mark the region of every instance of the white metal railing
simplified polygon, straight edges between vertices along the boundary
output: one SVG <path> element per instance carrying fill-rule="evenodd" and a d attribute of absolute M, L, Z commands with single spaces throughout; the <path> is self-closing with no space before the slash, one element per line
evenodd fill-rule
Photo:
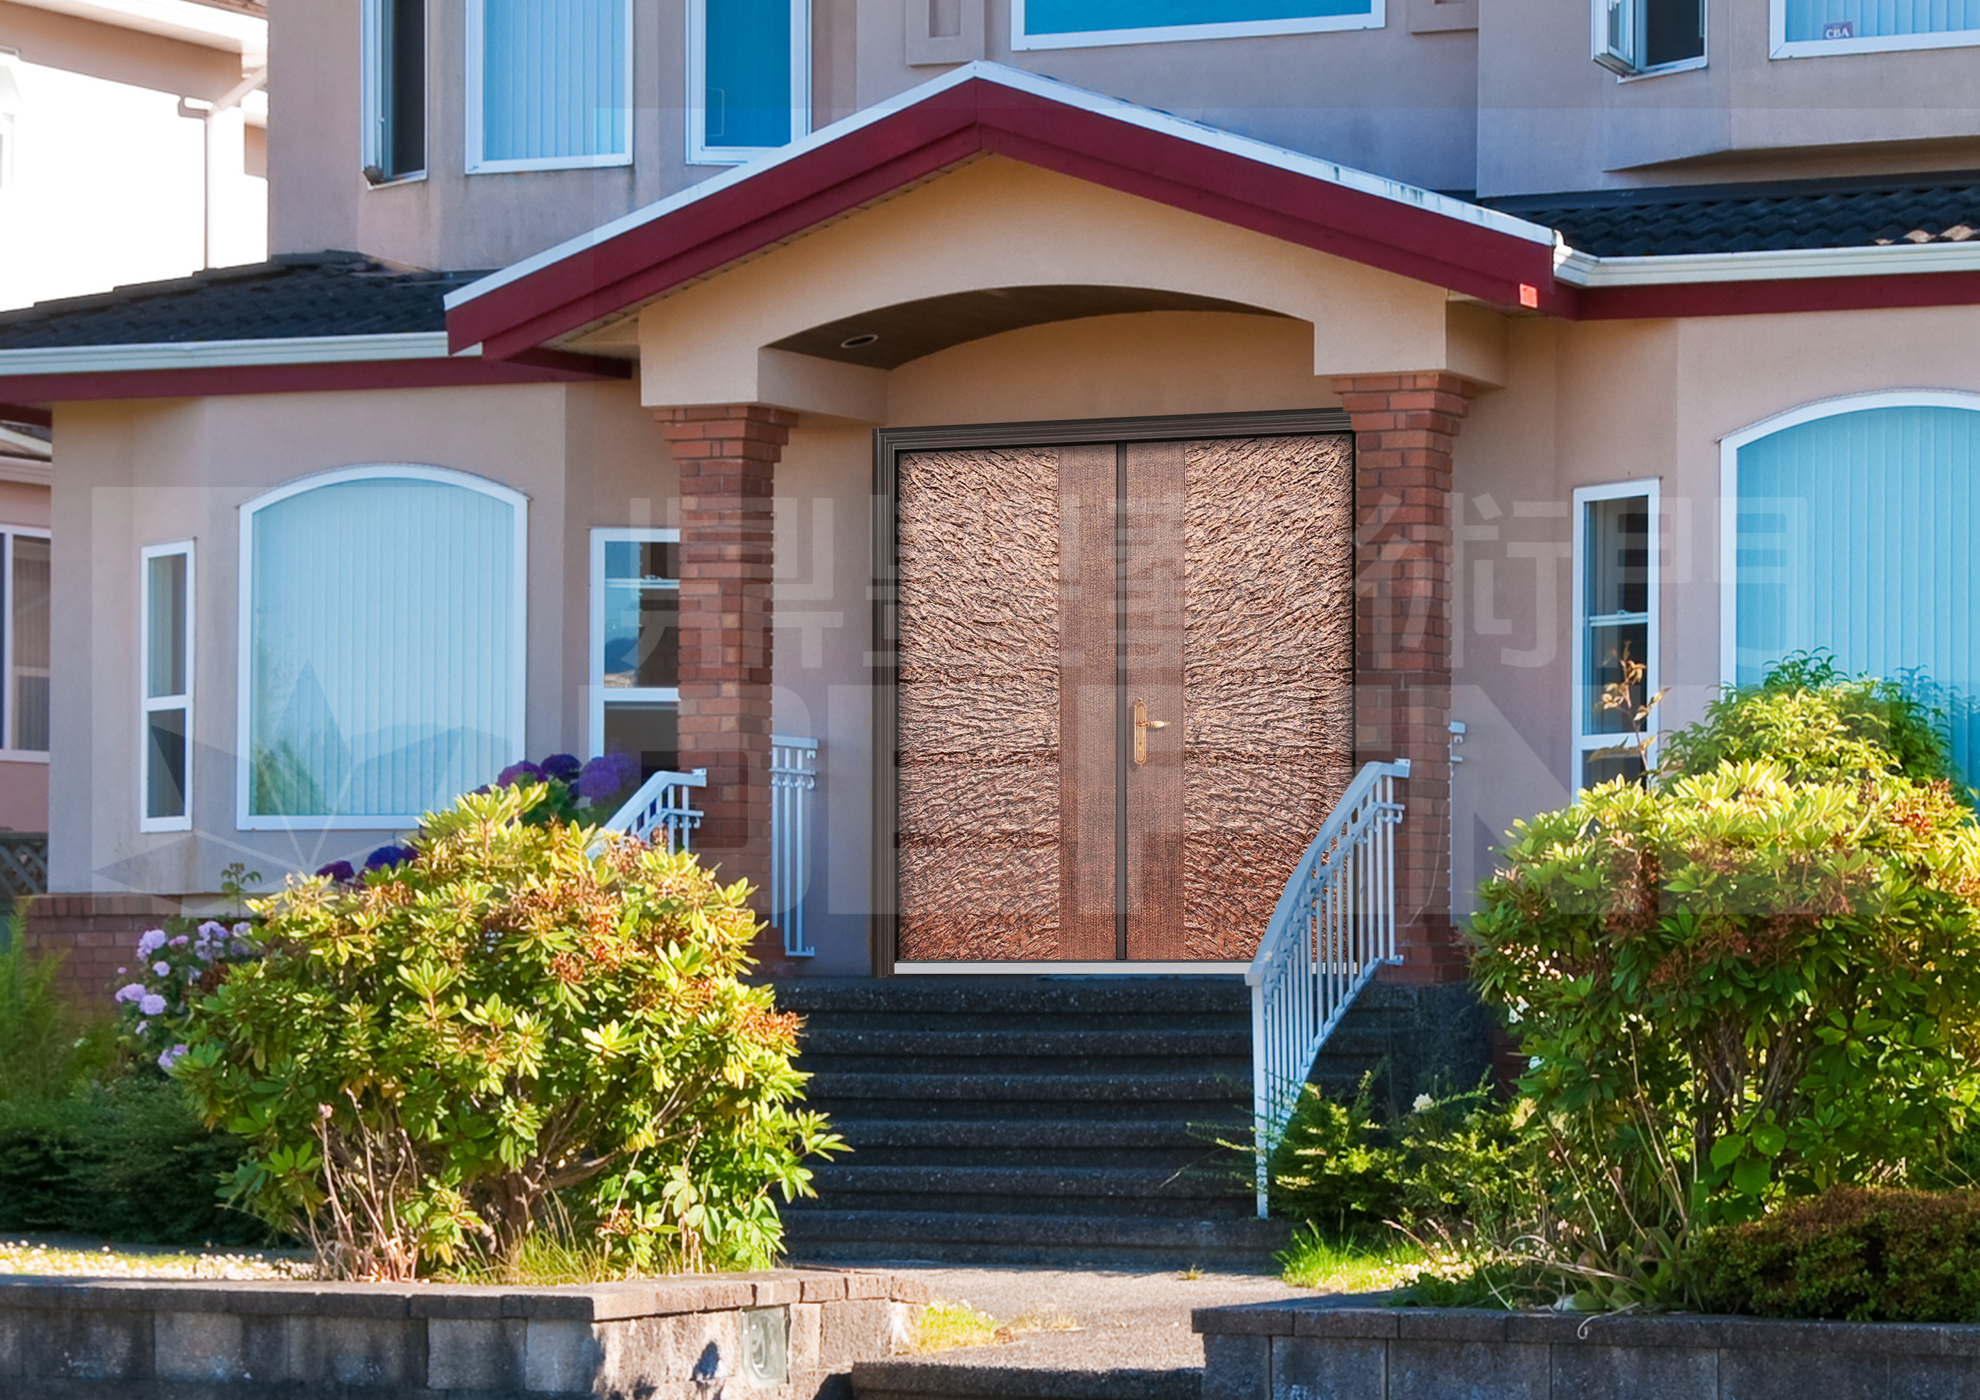
<path fill-rule="evenodd" d="M 1281 1139 L 1318 1052 L 1358 994 L 1382 965 L 1397 963 L 1394 832 L 1404 810 L 1394 791 L 1395 780 L 1409 776 L 1409 760 L 1364 764 L 1306 850 L 1281 895 L 1245 980 L 1251 989 L 1257 1213 L 1266 1216 L 1269 1158 Z"/>
<path fill-rule="evenodd" d="M 771 830 L 771 920 L 780 930 L 786 955 L 797 959 L 816 955 L 806 940 L 804 923 L 810 796 L 817 784 L 819 745 L 816 739 L 773 735 L 770 771 Z"/>
<path fill-rule="evenodd" d="M 690 772 L 664 771 L 653 773 L 601 828 L 601 833 L 627 834 L 663 846 L 670 854 L 691 850 L 691 832 L 699 827 L 704 813 L 690 803 L 691 789 L 706 789 L 707 769 L 697 769 Z"/>

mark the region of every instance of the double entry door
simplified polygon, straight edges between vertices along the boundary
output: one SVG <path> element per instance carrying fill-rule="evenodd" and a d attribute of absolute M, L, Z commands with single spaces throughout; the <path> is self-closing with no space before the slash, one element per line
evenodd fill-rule
<path fill-rule="evenodd" d="M 895 459 L 894 953 L 898 962 L 1230 961 L 1250 958 L 1289 873 L 1351 775 L 1353 706 L 1352 439 L 1344 433 L 904 451 Z"/>

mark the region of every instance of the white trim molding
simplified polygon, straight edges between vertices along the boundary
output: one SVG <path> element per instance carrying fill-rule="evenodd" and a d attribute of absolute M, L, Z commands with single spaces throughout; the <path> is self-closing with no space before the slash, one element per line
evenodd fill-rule
<path fill-rule="evenodd" d="M 528 559 L 528 498 L 523 493 L 485 477 L 428 464 L 362 464 L 320 472 L 279 486 L 243 502 L 239 508 L 238 537 L 236 723 L 236 820 L 238 830 L 322 831 L 327 830 L 402 831 L 418 824 L 422 813 L 368 814 L 359 817 L 270 815 L 251 813 L 253 525 L 255 516 L 265 508 L 321 487 L 364 480 L 414 480 L 438 483 L 477 492 L 508 504 L 512 510 L 513 575 L 511 583 L 514 653 L 509 690 L 511 721 L 507 761 L 514 763 L 524 758 L 526 738 Z"/>
<path fill-rule="evenodd" d="M 1574 250 L 1563 243 L 1557 247 L 1555 273 L 1559 281 L 1589 289 L 1622 286 L 1646 286 L 1933 273 L 1980 270 L 1980 238 L 1968 241 L 1921 244 L 1902 243 L 1827 249 L 1804 249 L 1630 257 L 1599 257 Z"/>
<path fill-rule="evenodd" d="M 1571 586 L 1573 590 L 1570 672 L 1570 794 L 1582 791 L 1585 762 L 1590 751 L 1614 747 L 1624 735 L 1593 733 L 1586 729 L 1587 644 L 1589 627 L 1602 621 L 1588 615 L 1589 542 L 1586 536 L 1588 505 L 1598 502 L 1641 497 L 1646 499 L 1648 516 L 1648 546 L 1645 614 L 1613 615 L 1625 625 L 1640 623 L 1646 628 L 1644 697 L 1656 696 L 1660 685 L 1661 555 L 1662 549 L 1661 480 L 1651 478 L 1575 488 L 1573 497 Z M 1656 732 L 1654 711 L 1648 728 L 1654 745 Z"/>
<path fill-rule="evenodd" d="M 194 728 L 197 651 L 195 645 L 196 609 L 196 545 L 191 539 L 141 547 L 140 556 L 138 651 L 139 736 L 137 785 L 139 833 L 180 832 L 192 830 L 193 784 L 195 748 Z M 185 586 L 181 644 L 183 652 L 184 684 L 182 692 L 163 696 L 150 696 L 148 678 L 151 643 L 151 562 L 157 558 L 181 556 L 185 559 Z M 184 749 L 181 770 L 181 810 L 177 815 L 150 816 L 149 724 L 153 713 L 175 711 L 182 713 Z"/>
<path fill-rule="evenodd" d="M 1261 20 L 1176 24 L 1032 34 L 1027 31 L 1027 0 L 1011 0 L 1011 47 L 1014 52 L 1252 37 L 1277 36 L 1384 28 L 1386 21 L 1386 0 L 1368 0 L 1369 8 L 1365 13 Z"/>
<path fill-rule="evenodd" d="M 623 71 L 621 75 L 625 125 L 623 150 L 593 155 L 537 158 L 497 159 L 485 157 L 482 150 L 485 131 L 483 105 L 485 0 L 466 0 L 465 105 L 465 174 L 481 174 L 619 167 L 633 164 L 635 30 L 633 19 L 633 0 L 619 0 L 625 29 Z"/>
<path fill-rule="evenodd" d="M 449 358 L 445 331 L 367 335 L 294 337 L 31 348 L 0 350 L 0 377 L 34 374 L 103 373 L 167 369 L 171 370 L 278 365 L 441 359 Z M 462 357 L 479 357 L 479 348 L 462 352 Z"/>
<path fill-rule="evenodd" d="M 810 0 L 790 0 L 789 41 L 791 141 L 782 147 L 749 147 L 710 145 L 706 137 L 707 115 L 703 95 L 706 90 L 705 54 L 706 0 L 686 0 L 686 162 L 690 165 L 740 165 L 759 160 L 770 152 L 787 151 L 811 132 L 811 23 Z"/>
<path fill-rule="evenodd" d="M 1980 412 L 1980 392 L 1923 388 L 1882 390 L 1826 398 L 1791 408 L 1725 435 L 1720 440 L 1719 577 L 1720 597 L 1719 673 L 1722 685 L 1737 684 L 1738 453 L 1743 447 L 1784 430 L 1813 421 L 1875 409 L 1911 407 L 1940 407 Z"/>

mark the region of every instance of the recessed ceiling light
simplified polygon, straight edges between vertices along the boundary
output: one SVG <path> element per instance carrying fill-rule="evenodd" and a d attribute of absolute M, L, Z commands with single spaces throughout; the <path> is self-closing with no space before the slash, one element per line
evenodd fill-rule
<path fill-rule="evenodd" d="M 862 333 L 851 336 L 840 342 L 840 348 L 849 350 L 862 348 L 876 343 L 880 338 L 877 333 Z"/>

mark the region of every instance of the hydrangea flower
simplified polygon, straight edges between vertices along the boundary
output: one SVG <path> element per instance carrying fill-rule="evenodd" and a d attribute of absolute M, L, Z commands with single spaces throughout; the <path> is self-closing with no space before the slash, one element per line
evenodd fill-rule
<path fill-rule="evenodd" d="M 184 1043 L 173 1045 L 159 1054 L 156 1061 L 161 1069 L 169 1073 L 175 1063 L 186 1054 L 188 1048 Z"/>
<path fill-rule="evenodd" d="M 167 946 L 176 947 L 182 947 L 187 945 L 191 941 L 188 935 L 181 934 L 170 939 Z"/>
<path fill-rule="evenodd" d="M 168 976 L 171 971 L 171 967 L 169 963 L 163 960 L 159 960 L 152 965 L 152 970 L 155 975 L 162 977 Z"/>
<path fill-rule="evenodd" d="M 144 1016 L 149 1017 L 161 1015 L 166 1011 L 166 1002 L 164 997 L 155 993 L 151 993 L 142 996 L 138 1003 L 139 1010 Z"/>
<path fill-rule="evenodd" d="M 339 860 L 319 868 L 314 874 L 338 883 L 349 883 L 355 879 L 355 871 L 350 862 Z"/>
<path fill-rule="evenodd" d="M 147 957 L 166 945 L 167 936 L 162 929 L 153 929 L 143 933 L 137 943 L 137 951 L 140 958 Z"/>
<path fill-rule="evenodd" d="M 366 872 L 388 869 L 411 861 L 417 853 L 409 846 L 398 844 L 388 844 L 377 849 L 367 858 L 364 867 Z"/>
<path fill-rule="evenodd" d="M 496 785 L 500 787 L 506 787 L 522 781 L 541 781 L 545 775 L 541 767 L 525 760 L 505 767 L 497 776 Z"/>
<path fill-rule="evenodd" d="M 119 989 L 115 995 L 115 1001 L 121 1004 L 137 1002 L 146 995 L 147 988 L 141 983 L 130 983 Z"/>
<path fill-rule="evenodd" d="M 596 803 L 609 799 L 630 786 L 637 777 L 638 765 L 631 756 L 622 752 L 613 752 L 594 758 L 583 766 L 577 781 L 578 795 L 588 801 Z"/>

